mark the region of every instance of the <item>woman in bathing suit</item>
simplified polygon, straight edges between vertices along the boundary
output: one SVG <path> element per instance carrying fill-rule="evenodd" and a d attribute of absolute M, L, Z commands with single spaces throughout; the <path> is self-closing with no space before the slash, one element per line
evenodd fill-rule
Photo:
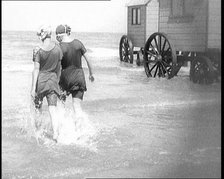
<path fill-rule="evenodd" d="M 51 40 L 51 30 L 49 26 L 42 26 L 38 32 L 37 31 L 37 35 L 42 43 L 37 47 L 34 50 L 33 58 L 34 66 L 32 77 L 31 95 L 35 100 L 36 96 L 41 102 L 45 96 L 47 99 L 49 112 L 50 114 L 53 131 L 53 139 L 57 140 L 58 134 L 58 123 L 56 111 L 57 101 L 58 96 L 59 98 L 60 91 L 58 83 L 59 81 L 61 69 L 61 60 L 63 55 L 60 47 L 56 43 Z"/>
<path fill-rule="evenodd" d="M 77 116 L 82 114 L 81 102 L 83 99 L 84 93 L 87 89 L 86 87 L 86 83 L 83 69 L 82 68 L 82 58 L 83 56 L 87 64 L 89 71 L 89 78 L 92 83 L 94 79 L 92 71 L 92 67 L 86 54 L 86 49 L 82 43 L 82 42 L 76 39 L 73 39 L 70 35 L 71 29 L 69 26 L 65 25 L 59 25 L 56 29 L 56 37 L 60 44 L 61 49 L 63 53 L 63 57 L 61 62 L 62 66 L 62 70 L 61 74 L 60 83 L 59 83 L 62 89 L 63 90 L 72 95 L 73 107 L 74 112 L 75 112 Z"/>

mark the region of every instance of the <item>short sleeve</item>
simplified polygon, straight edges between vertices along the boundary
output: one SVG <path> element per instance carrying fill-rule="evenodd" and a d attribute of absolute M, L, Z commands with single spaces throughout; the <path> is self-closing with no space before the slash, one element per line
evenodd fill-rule
<path fill-rule="evenodd" d="M 33 62 L 37 62 L 40 63 L 40 51 L 39 53 L 40 48 L 39 47 L 35 47 L 37 48 L 33 49 Z"/>
<path fill-rule="evenodd" d="M 84 55 L 85 54 L 87 50 L 86 49 L 82 43 L 81 41 L 80 43 L 80 47 L 82 55 Z"/>
<path fill-rule="evenodd" d="M 63 53 L 61 48 L 59 46 L 59 57 L 60 59 L 58 60 L 62 60 L 63 56 Z"/>

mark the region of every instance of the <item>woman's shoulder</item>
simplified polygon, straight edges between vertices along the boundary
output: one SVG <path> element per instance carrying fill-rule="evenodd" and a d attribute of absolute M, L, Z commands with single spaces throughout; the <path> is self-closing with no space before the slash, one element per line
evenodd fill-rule
<path fill-rule="evenodd" d="M 72 42 L 73 46 L 77 49 L 80 49 L 84 47 L 83 43 L 78 39 L 74 39 Z"/>
<path fill-rule="evenodd" d="M 59 53 L 57 52 L 62 53 L 62 48 L 59 43 L 56 43 L 55 41 L 55 46 L 53 50 L 54 50 L 55 53 Z"/>
<path fill-rule="evenodd" d="M 73 38 L 75 39 L 70 40 L 72 41 L 66 42 L 61 42 L 60 45 L 61 49 L 65 51 L 66 51 L 66 50 L 71 48 L 71 49 L 75 48 L 76 49 L 80 49 L 83 45 L 81 41 L 77 39 Z"/>
<path fill-rule="evenodd" d="M 78 39 L 73 39 L 73 41 L 72 42 L 76 44 L 82 44 L 82 42 Z"/>

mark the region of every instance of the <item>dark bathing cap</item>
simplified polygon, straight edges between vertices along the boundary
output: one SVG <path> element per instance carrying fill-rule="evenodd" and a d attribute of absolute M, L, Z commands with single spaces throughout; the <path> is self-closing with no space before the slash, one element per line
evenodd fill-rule
<path fill-rule="evenodd" d="M 59 25 L 58 27 L 57 25 L 56 31 L 56 35 L 62 34 L 61 35 L 69 33 L 70 35 L 71 30 L 70 26 L 66 25 Z"/>

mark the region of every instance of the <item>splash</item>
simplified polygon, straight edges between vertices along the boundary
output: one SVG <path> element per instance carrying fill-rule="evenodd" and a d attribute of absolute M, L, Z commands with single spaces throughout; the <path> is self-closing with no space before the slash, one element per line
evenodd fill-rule
<path fill-rule="evenodd" d="M 66 108 L 59 100 L 57 107 L 57 118 L 59 125 L 59 135 L 57 140 L 57 145 L 69 145 L 73 144 L 83 146 L 81 147 L 86 147 L 91 149 L 96 150 L 96 147 L 92 141 L 97 131 L 90 120 L 87 113 L 83 112 L 79 114 L 75 114 L 72 109 Z M 30 115 L 26 121 L 25 127 L 27 134 L 30 138 L 33 137 L 35 138 L 38 144 L 43 144 L 49 146 L 55 145 L 56 144 L 52 139 L 53 133 L 49 115 L 47 111 L 40 113 L 39 114 L 31 102 L 30 109 Z"/>
<path fill-rule="evenodd" d="M 60 103 L 59 102 L 58 109 L 58 114 L 59 130 L 58 143 L 67 145 L 72 144 L 76 144 L 84 146 L 89 144 L 92 137 L 95 135 L 96 131 L 93 125 L 89 119 L 88 115 L 84 112 L 80 114 L 75 114 L 72 109 L 67 109 Z"/>

